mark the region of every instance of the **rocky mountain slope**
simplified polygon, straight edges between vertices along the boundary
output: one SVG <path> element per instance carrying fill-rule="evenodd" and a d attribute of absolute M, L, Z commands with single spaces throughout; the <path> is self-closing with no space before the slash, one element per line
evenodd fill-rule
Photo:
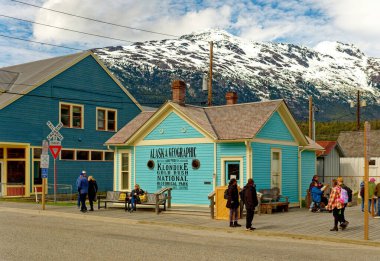
<path fill-rule="evenodd" d="M 203 105 L 207 99 L 206 93 L 202 92 L 202 77 L 207 74 L 209 63 L 209 41 L 214 41 L 213 78 L 213 105 L 225 104 L 225 93 L 230 90 L 237 91 L 239 98 L 239 102 L 247 102 L 282 98 L 286 100 L 294 115 L 300 120 L 307 118 L 308 96 L 312 95 L 318 109 L 316 117 L 320 120 L 344 120 L 352 118 L 355 111 L 350 105 L 350 100 L 356 101 L 357 90 L 361 91 L 362 97 L 367 103 L 367 107 L 362 109 L 365 119 L 380 117 L 380 106 L 376 105 L 380 98 L 380 59 L 367 57 L 363 52 L 353 45 L 336 42 L 322 42 L 313 49 L 305 47 L 289 44 L 266 42 L 255 42 L 234 36 L 224 31 L 216 30 L 209 30 L 201 32 L 185 35 L 177 39 L 172 39 L 156 41 L 137 42 L 129 46 L 108 47 L 94 50 L 110 69 L 142 104 L 153 107 L 157 107 L 164 101 L 171 98 L 170 82 L 174 79 L 182 79 L 188 83 L 187 102 L 192 104 Z"/>

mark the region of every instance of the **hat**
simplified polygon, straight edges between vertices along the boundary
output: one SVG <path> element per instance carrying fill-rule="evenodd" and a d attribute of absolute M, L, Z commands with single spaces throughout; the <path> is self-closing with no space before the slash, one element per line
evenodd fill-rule
<path fill-rule="evenodd" d="M 81 175 L 86 174 L 86 171 L 84 170 L 82 170 Z"/>
<path fill-rule="evenodd" d="M 370 178 L 370 182 L 375 182 L 375 178 Z"/>

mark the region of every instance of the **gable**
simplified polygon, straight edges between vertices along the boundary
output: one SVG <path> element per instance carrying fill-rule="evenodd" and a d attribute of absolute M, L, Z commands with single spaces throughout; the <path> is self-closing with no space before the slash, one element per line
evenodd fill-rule
<path fill-rule="evenodd" d="M 274 140 L 293 141 L 295 141 L 294 138 L 286 125 L 278 112 L 276 111 L 270 118 L 264 126 L 255 137 L 259 138 Z"/>
<path fill-rule="evenodd" d="M 144 140 L 153 140 L 174 139 L 198 138 L 202 138 L 206 137 L 193 127 L 186 121 L 180 117 L 174 112 L 170 112 L 167 117 L 163 120 L 156 126 L 154 128 L 147 136 L 145 136 Z"/>

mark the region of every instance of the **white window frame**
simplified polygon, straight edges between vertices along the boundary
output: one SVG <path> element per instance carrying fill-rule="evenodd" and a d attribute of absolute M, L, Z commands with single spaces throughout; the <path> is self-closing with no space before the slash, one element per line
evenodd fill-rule
<path fill-rule="evenodd" d="M 223 155 L 220 159 L 221 163 L 221 185 L 224 186 L 228 185 L 226 179 L 226 175 L 225 171 L 226 171 L 225 167 L 225 163 L 229 161 L 239 161 L 240 181 L 239 179 L 240 184 L 237 184 L 241 187 L 245 186 L 244 185 L 244 165 L 243 167 L 244 161 L 242 156 L 233 156 L 223 157 Z"/>
<path fill-rule="evenodd" d="M 60 102 L 59 105 L 59 121 L 61 121 L 61 109 L 62 105 L 69 106 L 70 106 L 70 117 L 69 126 L 62 126 L 65 128 L 80 129 L 84 129 L 84 105 L 71 103 L 65 102 Z M 73 126 L 73 107 L 81 107 L 81 127 L 77 127 Z"/>
<path fill-rule="evenodd" d="M 107 108 L 103 107 L 96 107 L 96 130 L 99 131 L 104 131 L 117 132 L 118 128 L 117 124 L 118 120 L 118 114 L 116 109 Z M 115 113 L 115 130 L 108 130 L 108 112 L 111 111 Z M 98 122 L 98 111 L 101 110 L 105 111 L 105 128 L 103 129 L 99 129 Z"/>
<path fill-rule="evenodd" d="M 132 174 L 131 167 L 132 161 L 131 163 L 132 154 L 131 150 L 122 150 L 118 151 L 118 156 L 120 157 L 119 164 L 118 168 L 119 168 L 118 174 L 119 182 L 119 191 L 130 191 L 131 189 Z M 129 172 L 128 183 L 129 187 L 127 188 L 122 188 L 122 154 L 126 154 L 127 153 L 128 155 L 128 174 Z"/>
<path fill-rule="evenodd" d="M 270 187 L 272 188 L 272 169 L 272 165 L 273 153 L 279 153 L 279 184 L 278 188 L 280 189 L 280 193 L 282 193 L 282 174 L 283 176 L 282 169 L 282 149 L 277 148 L 273 148 L 271 149 L 270 160 Z"/>

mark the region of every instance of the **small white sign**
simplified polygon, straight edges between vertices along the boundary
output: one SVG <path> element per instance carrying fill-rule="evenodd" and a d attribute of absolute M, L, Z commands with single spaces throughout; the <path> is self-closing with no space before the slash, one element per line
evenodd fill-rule
<path fill-rule="evenodd" d="M 40 168 L 47 168 L 45 169 L 49 168 L 49 155 L 47 154 L 42 154 L 40 160 L 41 160 L 40 163 Z"/>

